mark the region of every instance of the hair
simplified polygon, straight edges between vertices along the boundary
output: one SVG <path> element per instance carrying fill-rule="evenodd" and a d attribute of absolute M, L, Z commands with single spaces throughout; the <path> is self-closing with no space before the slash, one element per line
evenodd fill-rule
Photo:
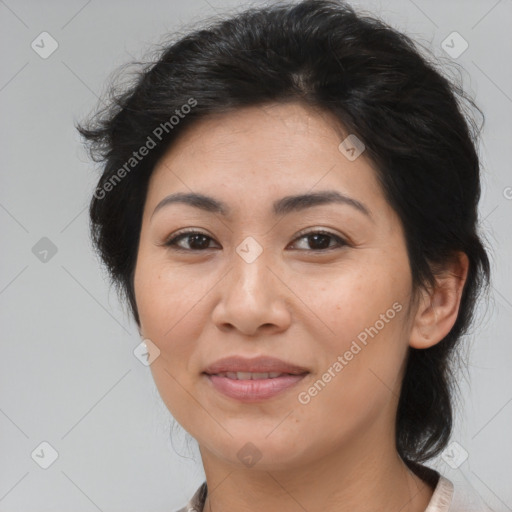
<path fill-rule="evenodd" d="M 455 325 L 442 341 L 424 350 L 409 347 L 396 417 L 396 447 L 400 456 L 412 468 L 440 453 L 450 439 L 453 420 L 453 355 L 473 318 L 476 301 L 485 285 L 489 285 L 490 263 L 478 231 L 478 204 L 480 196 L 480 163 L 476 148 L 480 131 L 465 107 L 480 110 L 459 84 L 444 76 L 409 37 L 370 15 L 358 14 L 342 0 L 305 0 L 298 3 L 285 3 L 248 8 L 225 19 L 211 21 L 166 45 L 155 60 L 141 67 L 128 88 L 112 87 L 108 103 L 85 123 L 77 125 L 94 160 L 102 163 L 102 174 L 90 205 L 90 226 L 93 245 L 108 271 L 112 283 L 127 302 L 140 328 L 133 282 L 144 205 L 149 181 L 156 163 L 185 129 L 206 116 L 269 103 L 298 102 L 333 115 L 349 133 L 354 134 L 365 144 L 365 156 L 373 163 L 384 194 L 403 224 L 414 291 L 435 285 L 437 272 L 460 250 L 468 256 L 469 268 Z M 134 163 L 133 155 L 151 139 L 155 147 Z"/>

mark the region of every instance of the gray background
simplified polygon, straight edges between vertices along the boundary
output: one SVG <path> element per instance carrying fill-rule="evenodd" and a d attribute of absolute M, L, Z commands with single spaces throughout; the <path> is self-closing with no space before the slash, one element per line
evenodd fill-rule
<path fill-rule="evenodd" d="M 171 439 L 172 418 L 158 396 L 150 371 L 132 353 L 140 342 L 138 332 L 107 283 L 89 243 L 86 209 L 98 175 L 82 147 L 72 124 L 92 111 L 105 88 L 107 78 L 118 65 L 144 56 L 152 43 L 159 42 L 166 33 L 185 29 L 193 22 L 246 4 L 222 0 L 154 1 L 0 1 L 1 65 L 0 69 L 1 153 L 0 215 L 2 246 L 0 277 L 1 354 L 0 369 L 0 511 L 172 511 L 185 503 L 204 478 L 196 445 L 177 427 Z M 451 59 L 440 46 L 450 33 L 457 30 L 470 46 L 456 61 L 463 66 L 466 87 L 486 114 L 487 121 L 480 150 L 484 166 L 484 192 L 480 207 L 486 237 L 492 248 L 494 279 L 489 304 L 481 306 L 474 330 L 464 343 L 471 349 L 468 375 L 459 375 L 464 399 L 453 438 L 469 456 L 456 470 L 441 458 L 430 463 L 444 473 L 469 484 L 496 510 L 512 510 L 512 402 L 511 341 L 512 293 L 510 224 L 512 219 L 512 143 L 511 0 L 445 1 L 364 1 L 352 5 L 369 10 L 428 46 L 448 63 Z M 30 46 L 42 31 L 48 31 L 60 46 L 44 60 Z M 47 470 L 38 465 L 51 451 L 40 444 L 46 440 L 59 455 Z M 49 243 L 43 237 L 49 238 L 58 252 L 40 253 Z M 457 448 L 452 462 L 464 452 Z"/>

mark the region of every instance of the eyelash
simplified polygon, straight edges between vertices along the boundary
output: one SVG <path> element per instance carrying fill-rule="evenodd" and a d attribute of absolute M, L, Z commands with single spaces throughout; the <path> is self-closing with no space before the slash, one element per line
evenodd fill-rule
<path fill-rule="evenodd" d="M 210 236 L 202 232 L 195 230 L 186 230 L 179 232 L 162 244 L 163 245 L 173 250 L 181 252 L 203 252 L 211 248 L 201 249 L 186 249 L 178 246 L 176 243 L 182 239 L 186 239 L 187 236 L 196 235 L 201 235 L 210 239 L 213 240 Z M 302 238 L 315 235 L 321 235 L 328 236 L 335 240 L 339 245 L 336 247 L 329 247 L 325 249 L 298 249 L 301 251 L 312 252 L 316 253 L 329 251 L 349 245 L 347 241 L 340 237 L 340 236 L 325 230 L 312 230 L 314 231 L 300 232 L 298 235 L 293 241 L 294 242 Z"/>

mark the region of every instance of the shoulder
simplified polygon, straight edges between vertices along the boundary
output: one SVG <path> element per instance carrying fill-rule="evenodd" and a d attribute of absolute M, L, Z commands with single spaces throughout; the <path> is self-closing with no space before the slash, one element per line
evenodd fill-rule
<path fill-rule="evenodd" d="M 454 491 L 454 486 L 452 482 L 440 474 L 433 494 L 425 512 L 447 512 L 452 510 L 452 503 Z"/>
<path fill-rule="evenodd" d="M 440 474 L 434 493 L 425 512 L 493 512 L 485 503 L 478 493 L 466 483 L 460 481 L 459 479 Z"/>

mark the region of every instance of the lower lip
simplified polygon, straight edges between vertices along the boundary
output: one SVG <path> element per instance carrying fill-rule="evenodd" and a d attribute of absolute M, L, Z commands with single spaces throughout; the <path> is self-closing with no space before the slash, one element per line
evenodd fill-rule
<path fill-rule="evenodd" d="M 308 374 L 294 375 L 284 375 L 279 377 L 273 378 L 253 380 L 238 380 L 216 375 L 210 375 L 206 374 L 206 376 L 216 390 L 231 398 L 246 402 L 254 402 L 271 398 L 292 387 L 304 378 Z"/>

